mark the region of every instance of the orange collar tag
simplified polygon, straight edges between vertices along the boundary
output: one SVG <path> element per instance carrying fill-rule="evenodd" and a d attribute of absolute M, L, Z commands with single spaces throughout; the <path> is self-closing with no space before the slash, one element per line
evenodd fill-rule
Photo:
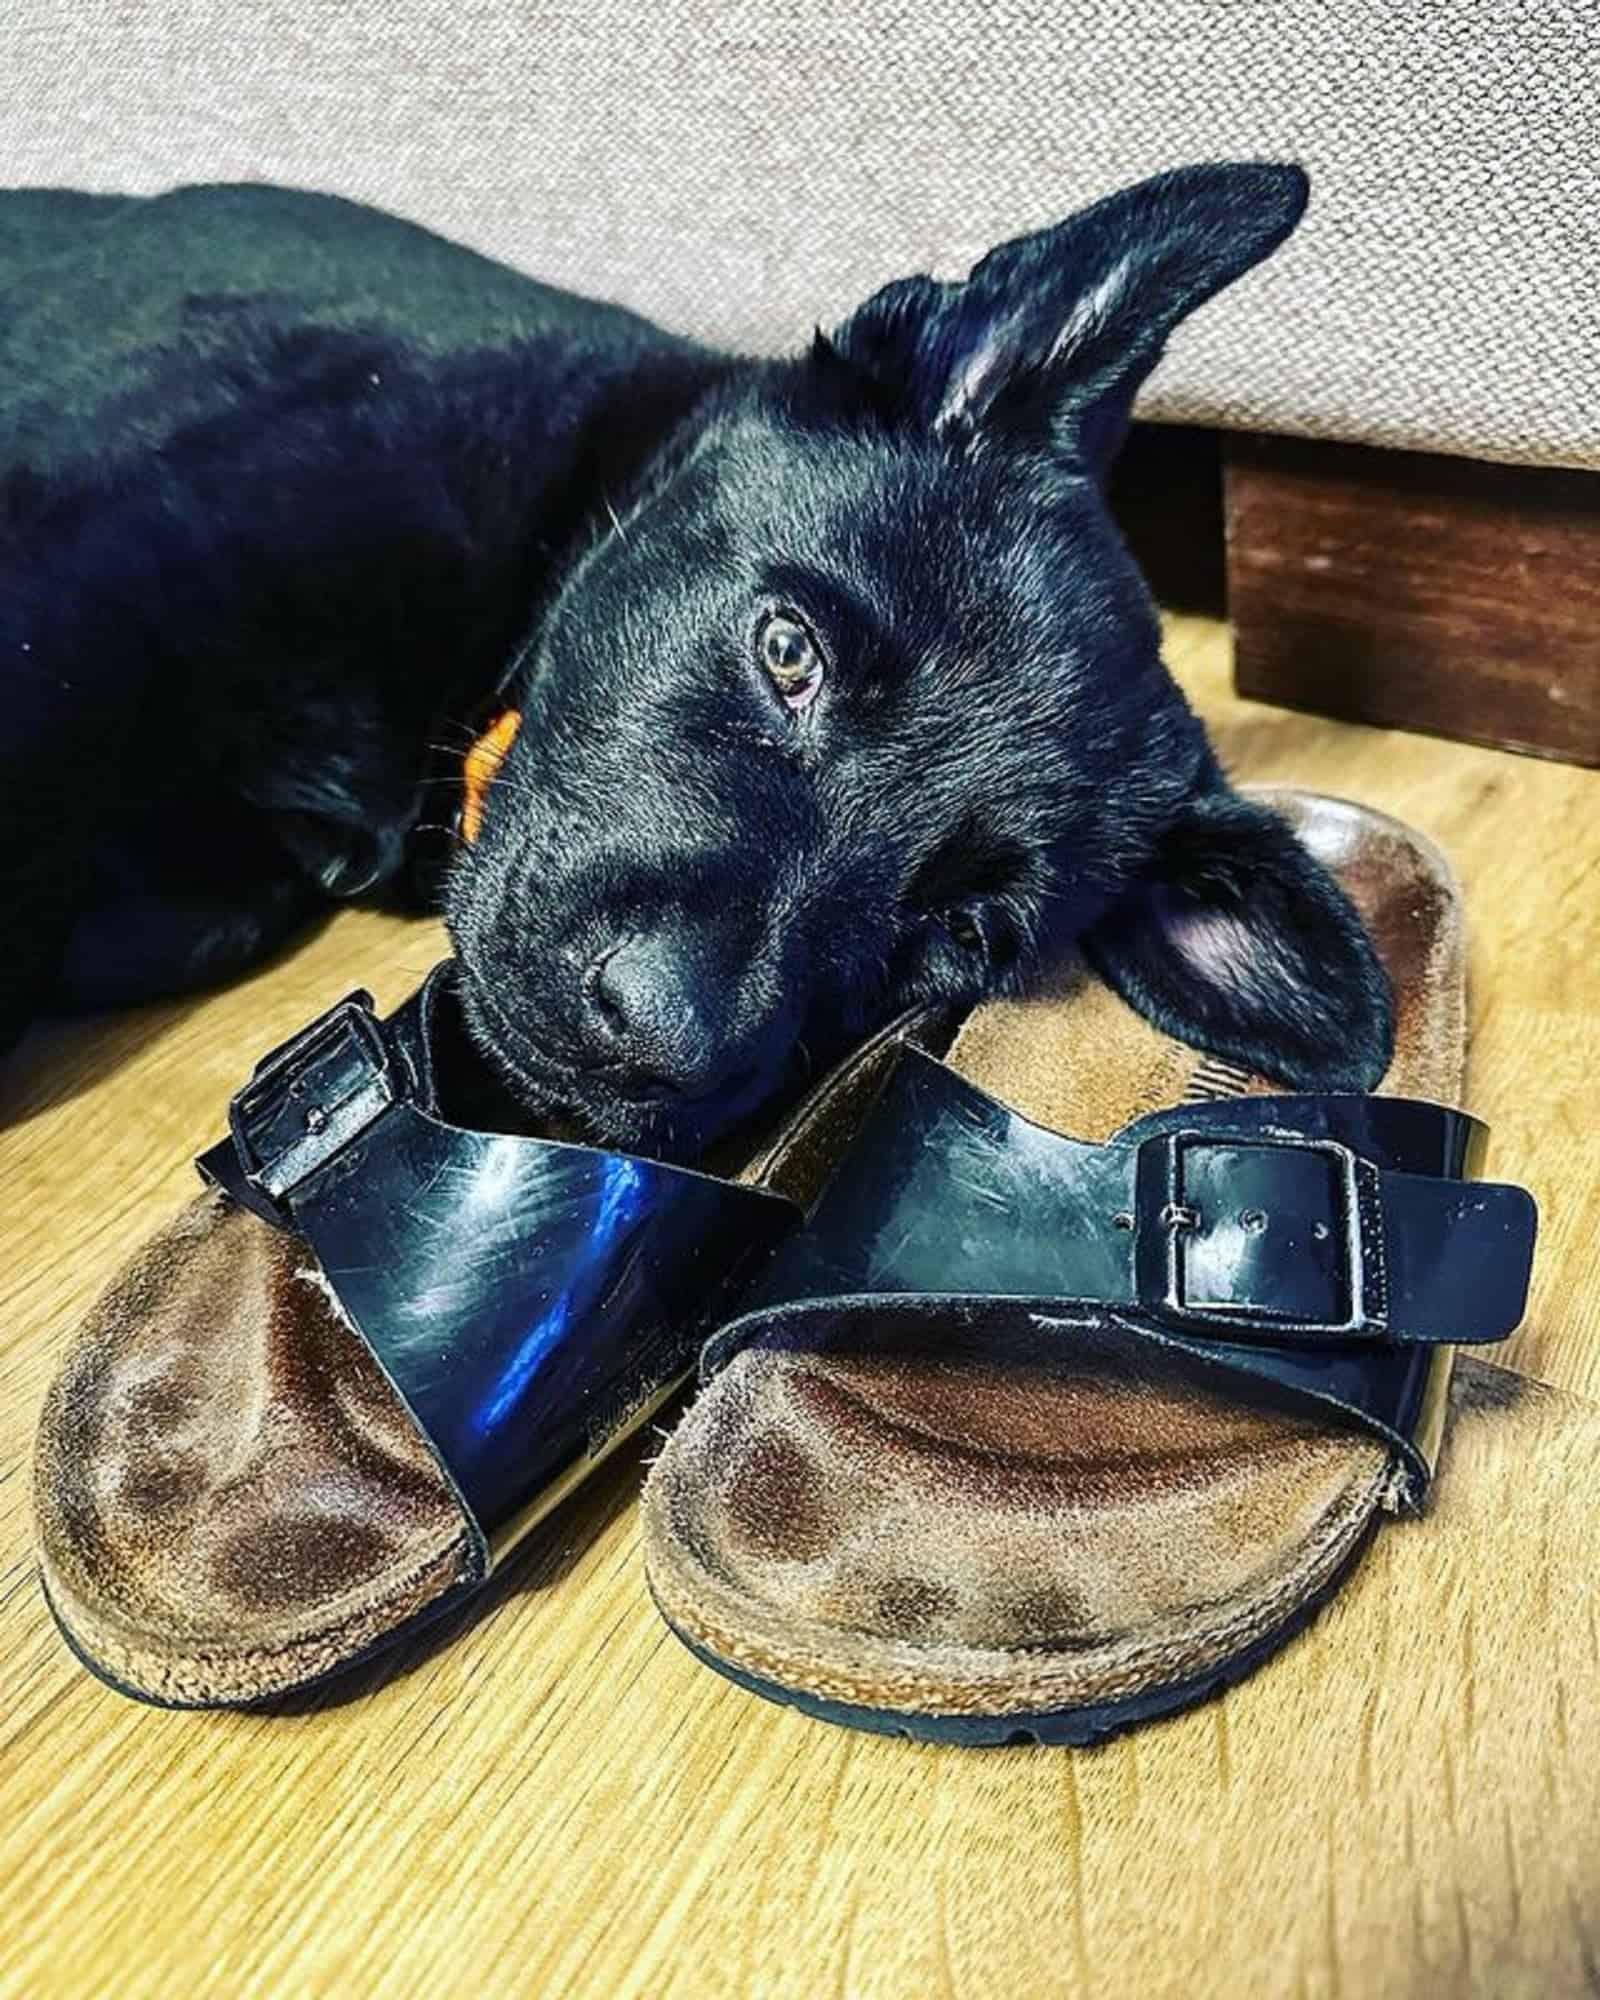
<path fill-rule="evenodd" d="M 464 794 L 461 817 L 461 834 L 467 845 L 475 844 L 480 835 L 489 787 L 519 731 L 522 719 L 519 710 L 509 709 L 499 714 L 467 752 L 464 765 Z"/>

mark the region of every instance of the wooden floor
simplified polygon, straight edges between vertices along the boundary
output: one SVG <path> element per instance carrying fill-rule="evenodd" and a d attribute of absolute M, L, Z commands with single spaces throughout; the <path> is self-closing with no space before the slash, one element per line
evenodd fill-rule
<path fill-rule="evenodd" d="M 1334 1608 L 1253 1681 L 1203 1709 L 1092 1752 L 932 1750 L 833 1730 L 753 1700 L 697 1666 L 654 1618 L 638 1574 L 634 1455 L 548 1524 L 472 1621 L 294 1713 L 255 1716 L 165 1714 L 121 1700 L 78 1669 L 54 1634 L 32 1574 L 27 1503 L 30 1428 L 54 1358 L 90 1296 L 190 1186 L 189 1161 L 255 1056 L 355 983 L 397 1001 L 438 952 L 433 928 L 351 913 L 249 984 L 201 1002 L 34 1037 L 0 1084 L 0 1992 L 9 1995 L 757 1995 L 1394 1996 L 1600 1993 L 1600 1408 L 1600 1258 L 1595 1089 L 1600 1068 L 1600 774 L 1247 706 L 1228 695 L 1225 629 L 1178 619 L 1169 650 L 1239 777 L 1290 780 L 1375 803 L 1423 827 L 1457 858 L 1473 923 L 1474 1104 L 1496 1128 L 1491 1164 L 1538 1192 L 1545 1228 L 1531 1319 L 1503 1359 L 1536 1381 L 1465 1368 L 1447 1463 L 1428 1517 L 1389 1528 Z"/>

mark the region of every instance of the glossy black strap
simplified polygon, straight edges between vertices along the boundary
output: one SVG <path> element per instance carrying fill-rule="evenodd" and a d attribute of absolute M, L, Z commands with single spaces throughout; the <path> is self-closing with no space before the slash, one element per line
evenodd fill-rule
<path fill-rule="evenodd" d="M 584 1457 L 598 1454 L 633 1412 L 682 1376 L 735 1279 L 800 1219 L 794 1205 L 764 1191 L 647 1160 L 582 1146 L 453 1126 L 437 1115 L 430 1084 L 436 1010 L 454 1005 L 447 979 L 437 975 L 387 1022 L 376 1019 L 368 995 L 353 994 L 262 1062 L 230 1108 L 230 1136 L 201 1158 L 200 1171 L 258 1214 L 306 1240 L 341 1307 L 398 1388 L 477 1527 L 483 1564 L 495 1539 Z"/>
<path fill-rule="evenodd" d="M 1170 1108 L 1134 1124 L 1104 1146 L 1075 1141 L 1033 1125 L 931 1058 L 909 1048 L 807 1225 L 776 1253 L 738 1319 L 709 1345 L 702 1365 L 712 1370 L 752 1341 L 829 1339 L 869 1336 L 868 1320 L 885 1299 L 920 1299 L 928 1311 L 973 1299 L 1025 1308 L 1037 1319 L 1087 1308 L 1256 1382 L 1342 1411 L 1394 1441 L 1413 1437 L 1435 1345 L 1498 1341 L 1515 1328 L 1524 1308 L 1537 1216 L 1524 1190 L 1463 1179 L 1482 1151 L 1483 1127 L 1462 1112 L 1413 1100 L 1367 1097 L 1250 1097 Z"/>

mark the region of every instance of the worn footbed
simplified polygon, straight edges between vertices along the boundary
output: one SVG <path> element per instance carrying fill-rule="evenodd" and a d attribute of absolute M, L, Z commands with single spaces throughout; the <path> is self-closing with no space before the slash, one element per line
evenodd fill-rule
<path fill-rule="evenodd" d="M 149 1242 L 93 1308 L 69 1346 L 41 1413 L 34 1462 L 34 1503 L 43 1582 L 55 1615 L 80 1658 L 126 1692 L 175 1707 L 257 1703 L 341 1670 L 433 1616 L 474 1580 L 471 1536 L 461 1505 L 384 1370 L 341 1314 L 310 1248 L 213 1191 L 200 1196 Z M 809 1200 L 895 1039 L 888 1030 L 767 1132 L 740 1134 L 716 1169 Z M 647 1404 L 577 1474 L 644 1422 Z"/>
<path fill-rule="evenodd" d="M 1397 1467 L 1381 1441 L 1255 1400 L 1250 1390 L 1103 1325 L 1083 1325 L 1068 1339 L 1003 1352 L 981 1338 L 932 1340 L 926 1353 L 743 1351 L 702 1390 L 651 1472 L 642 1509 L 648 1583 L 664 1616 L 701 1657 L 753 1688 L 836 1719 L 970 1741 L 1006 1740 L 1008 1718 L 1040 1725 L 1022 1732 L 1072 1742 L 1196 1696 L 1260 1659 L 1338 1584 L 1398 1488 Z M 1164 1037 L 1082 972 L 1026 999 L 988 1004 L 967 1021 L 946 1059 L 1035 1122 L 1086 1139 L 1106 1139 L 1138 1115 L 1182 1101 L 1274 1089 Z M 1465 1081 L 1464 963 L 1459 898 L 1447 861 L 1405 826 L 1369 810 L 1301 793 L 1264 793 L 1343 883 L 1370 926 L 1397 990 L 1398 1043 L 1384 1091 L 1456 1103 Z"/>

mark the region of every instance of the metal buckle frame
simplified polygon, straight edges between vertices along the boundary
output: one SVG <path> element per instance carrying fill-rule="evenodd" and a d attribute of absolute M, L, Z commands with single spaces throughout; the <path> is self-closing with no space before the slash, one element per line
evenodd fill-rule
<path fill-rule="evenodd" d="M 1136 1289 L 1140 1304 L 1184 1325 L 1225 1324 L 1274 1336 L 1293 1333 L 1337 1339 L 1385 1332 L 1372 1279 L 1376 1265 L 1381 1267 L 1381 1248 L 1367 1237 L 1368 1205 L 1363 1199 L 1364 1179 L 1376 1187 L 1377 1171 L 1346 1145 L 1330 1138 L 1284 1134 L 1246 1136 L 1189 1129 L 1155 1135 L 1140 1145 L 1136 1179 L 1137 1199 Z M 1328 1222 L 1340 1251 L 1338 1285 L 1346 1304 L 1343 1316 L 1309 1320 L 1250 1303 L 1189 1302 L 1185 1282 L 1184 1244 L 1190 1229 L 1204 1226 L 1204 1219 L 1186 1198 L 1185 1160 L 1202 1150 L 1307 1152 L 1326 1158 L 1335 1169 Z"/>
<path fill-rule="evenodd" d="M 250 1184 L 278 1202 L 395 1102 L 391 1057 L 374 1014 L 372 994 L 358 988 L 263 1058 L 228 1107 L 230 1132 L 241 1165 Z M 320 1064 L 324 1071 L 314 1095 L 309 1076 Z M 343 1053 L 348 1057 L 342 1065 L 329 1061 Z"/>

